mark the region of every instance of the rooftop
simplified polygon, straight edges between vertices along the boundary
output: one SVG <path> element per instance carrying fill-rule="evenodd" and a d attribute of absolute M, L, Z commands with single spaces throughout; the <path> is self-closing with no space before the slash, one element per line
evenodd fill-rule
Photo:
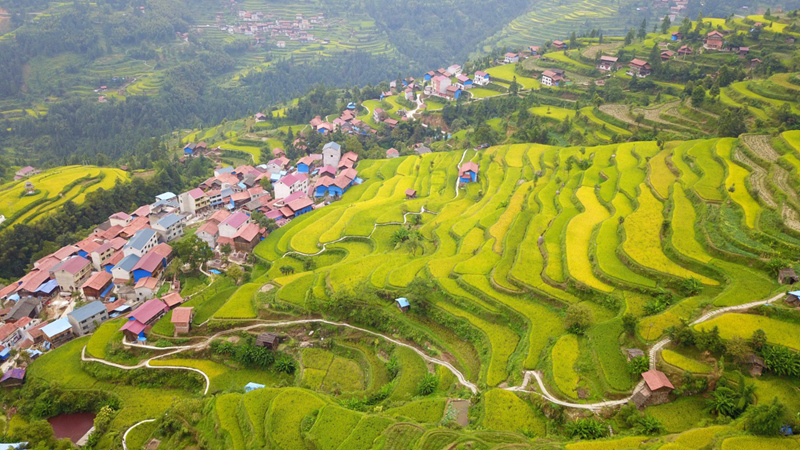
<path fill-rule="evenodd" d="M 172 323 L 187 324 L 191 322 L 193 307 L 178 307 L 173 310 L 171 321 Z"/>
<path fill-rule="evenodd" d="M 72 325 L 70 323 L 67 318 L 61 318 L 42 327 L 41 330 L 45 336 L 51 338 L 72 329 Z"/>
<path fill-rule="evenodd" d="M 68 314 L 69 316 L 73 317 L 76 321 L 80 322 L 86 319 L 93 317 L 106 311 L 105 305 L 100 301 L 94 301 L 77 309 Z"/>

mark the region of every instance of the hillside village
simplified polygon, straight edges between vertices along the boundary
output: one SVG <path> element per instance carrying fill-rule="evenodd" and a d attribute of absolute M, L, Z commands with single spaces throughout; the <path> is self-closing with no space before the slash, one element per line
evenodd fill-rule
<path fill-rule="evenodd" d="M 530 278 L 517 274 L 527 285 L 535 285 L 531 292 L 569 310 L 573 304 L 587 305 L 586 297 L 592 296 L 589 316 L 604 316 L 621 309 L 614 295 L 652 297 L 645 305 L 636 306 L 642 310 L 662 308 L 653 315 L 648 314 L 642 317 L 660 317 L 658 313 L 670 312 L 673 290 L 678 297 L 689 291 L 684 302 L 692 302 L 705 289 L 712 293 L 720 286 L 708 271 L 698 269 L 700 262 L 691 261 L 690 270 L 673 262 L 664 263 L 666 276 L 663 286 L 647 279 L 659 270 L 639 267 L 647 265 L 642 260 L 618 262 L 614 269 L 620 273 L 597 275 L 608 268 L 599 266 L 607 261 L 596 262 L 597 266 L 586 266 L 582 273 L 568 256 L 563 268 L 547 269 L 547 257 L 561 258 L 562 241 L 552 241 L 552 233 L 547 234 L 556 217 L 566 209 L 571 218 L 582 213 L 583 225 L 594 219 L 593 212 L 609 210 L 605 218 L 584 228 L 587 247 L 579 249 L 582 257 L 594 258 L 590 244 L 599 231 L 601 222 L 608 220 L 614 227 L 612 233 L 605 233 L 607 241 L 615 243 L 609 254 L 619 255 L 624 250 L 617 236 L 625 232 L 625 216 L 614 216 L 614 208 L 635 210 L 630 204 L 634 202 L 654 206 L 648 214 L 660 222 L 646 229 L 662 240 L 661 234 L 668 234 L 668 239 L 680 239 L 680 232 L 689 233 L 690 228 L 674 229 L 668 219 L 662 222 L 661 200 L 676 202 L 674 208 L 686 207 L 685 197 L 674 197 L 677 191 L 683 192 L 679 179 L 695 177 L 698 186 L 701 177 L 677 156 L 674 162 L 665 159 L 668 152 L 679 151 L 662 143 L 597 147 L 584 158 L 586 147 L 558 146 L 563 153 L 558 153 L 554 147 L 539 144 L 509 144 L 485 150 L 489 145 L 466 141 L 464 148 L 452 149 L 447 142 L 452 136 L 446 128 L 441 135 L 417 141 L 401 149 L 381 147 L 380 164 L 387 166 L 402 156 L 413 155 L 402 171 L 393 166 L 400 179 L 385 196 L 414 207 L 396 207 L 402 210 L 389 221 L 365 220 L 375 233 L 379 224 L 401 228 L 381 237 L 392 244 L 379 243 L 386 248 L 405 249 L 407 244 L 411 256 L 393 254 L 401 268 L 421 261 L 425 264 L 413 267 L 412 278 L 423 269 L 445 289 L 438 287 L 428 293 L 434 298 L 429 306 L 426 299 L 399 291 L 420 289 L 407 279 L 402 288 L 390 289 L 386 281 L 396 267 L 382 269 L 383 279 L 371 272 L 365 281 L 374 285 L 369 292 L 386 304 L 370 303 L 372 298 L 352 308 L 361 312 L 360 308 L 369 309 L 373 325 L 388 316 L 380 316 L 386 308 L 402 318 L 391 324 L 393 330 L 381 332 L 394 335 L 410 334 L 402 321 L 410 315 L 414 320 L 429 321 L 428 313 L 435 305 L 463 320 L 459 322 L 477 324 L 490 330 L 484 349 L 490 349 L 480 356 L 486 360 L 479 360 L 477 355 L 474 362 L 478 367 L 471 379 L 480 381 L 482 389 L 488 386 L 495 388 L 489 392 L 515 393 L 528 392 L 537 380 L 542 394 L 535 399 L 545 405 L 541 414 L 555 415 L 547 402 L 602 416 L 608 414 L 611 408 L 630 404 L 630 410 L 625 411 L 639 427 L 649 417 L 640 411 L 660 405 L 695 403 L 702 389 L 696 387 L 711 380 L 720 382 L 724 361 L 712 358 L 710 350 L 701 353 L 700 347 L 692 341 L 689 345 L 671 335 L 676 328 L 664 333 L 664 341 L 647 343 L 639 340 L 637 333 L 646 333 L 633 322 L 632 329 L 626 324 L 623 332 L 622 319 L 611 316 L 616 334 L 602 351 L 613 354 L 615 361 L 622 360 L 622 367 L 632 371 L 631 374 L 615 368 L 612 375 L 622 388 L 614 388 L 596 382 L 594 386 L 585 382 L 586 373 L 572 373 L 578 367 L 577 356 L 568 368 L 554 367 L 553 372 L 562 371 L 559 375 L 532 369 L 536 365 L 512 355 L 522 348 L 522 353 L 530 351 L 532 361 L 546 347 L 537 334 L 540 326 L 544 336 L 553 330 L 544 330 L 545 319 L 540 324 L 517 323 L 515 331 L 499 332 L 496 320 L 509 312 L 485 304 L 489 288 L 502 292 L 503 306 L 546 316 L 550 327 L 561 327 L 562 314 L 555 314 L 550 308 L 532 309 L 533 301 L 518 301 L 517 283 L 502 280 L 500 276 L 512 277 L 509 275 L 514 270 L 535 272 Z M 124 323 L 114 330 L 123 334 L 125 347 L 152 350 L 153 329 L 160 320 L 169 320 L 171 337 L 176 340 L 176 350 L 195 349 L 194 347 L 179 347 L 186 342 L 180 339 L 198 338 L 192 333 L 203 326 L 197 324 L 195 307 L 185 305 L 193 297 L 181 295 L 181 277 L 196 269 L 183 260 L 184 266 L 176 267 L 176 248 L 189 240 L 200 245 L 195 251 L 206 256 L 196 268 L 206 278 L 210 289 L 232 266 L 250 270 L 268 254 L 273 264 L 291 252 L 308 258 L 326 250 L 319 231 L 315 237 L 306 227 L 299 234 L 308 233 L 312 241 L 302 251 L 282 249 L 273 242 L 262 254 L 255 248 L 273 233 L 284 238 L 286 229 L 296 230 L 290 226 L 295 219 L 321 209 L 314 217 L 320 220 L 317 225 L 327 223 L 321 217 L 329 210 L 353 209 L 352 215 L 365 214 L 358 201 L 351 198 L 338 202 L 350 190 L 362 189 L 383 175 L 366 175 L 372 161 L 363 164 L 364 157 L 338 138 L 341 134 L 349 140 L 391 135 L 392 131 L 418 120 L 425 127 L 441 126 L 442 121 L 432 122 L 430 115 L 422 115 L 435 107 L 443 105 L 464 105 L 494 96 L 514 96 L 523 92 L 533 94 L 540 90 L 554 93 L 561 89 L 593 90 L 604 86 L 610 79 L 631 79 L 642 83 L 654 74 L 654 66 L 698 55 L 723 55 L 737 58 L 751 70 L 764 61 L 750 55 L 750 47 L 736 38 L 736 31 L 717 29 L 703 32 L 700 43 L 686 41 L 680 31 L 661 33 L 669 39 L 656 39 L 654 54 L 657 62 L 640 53 L 605 51 L 603 48 L 593 56 L 593 66 L 573 71 L 575 65 L 563 64 L 571 44 L 556 39 L 541 46 L 531 45 L 524 49 L 514 49 L 494 58 L 489 65 L 453 64 L 420 75 L 388 81 L 388 90 L 381 89 L 380 98 L 360 102 L 348 102 L 340 112 L 316 115 L 285 143 L 291 143 L 291 153 L 277 146 L 264 150 L 263 164 L 256 163 L 256 156 L 249 164 L 224 164 L 225 144 L 213 145 L 203 140 L 179 144 L 180 159 L 175 160 L 185 166 L 198 158 L 208 158 L 216 164 L 212 175 L 184 192 L 164 192 L 155 196 L 152 203 L 139 206 L 134 211 L 117 211 L 85 238 L 38 259 L 24 277 L 0 289 L 0 368 L 4 374 L 0 380 L 0 386 L 15 387 L 26 383 L 26 369 L 35 360 L 57 348 L 89 335 L 111 319 L 124 318 Z M 269 312 L 270 317 L 283 319 L 287 311 L 310 317 L 314 314 L 302 307 L 309 307 L 312 297 L 305 292 L 314 289 L 327 290 L 336 276 L 350 280 L 350 274 L 324 274 L 321 278 L 313 265 L 304 265 L 308 260 L 301 259 L 270 270 L 279 270 L 284 275 L 279 282 L 267 286 L 263 283 L 258 284 L 259 293 L 281 299 L 264 307 L 280 308 Z M 776 258 L 780 265 L 776 280 L 768 280 L 756 270 L 765 270 L 760 266 L 750 272 L 749 269 L 730 269 L 726 262 L 713 269 L 713 277 L 729 276 L 733 273 L 753 281 L 753 293 L 739 288 L 740 293 L 719 289 L 721 296 L 746 295 L 749 302 L 731 306 L 738 311 L 742 306 L 763 306 L 757 303 L 767 293 L 775 295 L 765 303 L 781 300 L 792 308 L 800 304 L 800 292 L 789 286 L 799 283 L 791 262 Z M 426 367 L 436 367 L 436 376 L 446 378 L 460 390 L 448 392 L 445 416 L 458 414 L 452 404 L 478 391 L 475 385 L 456 376 L 465 363 L 451 356 L 462 350 L 452 343 L 461 340 L 471 342 L 480 340 L 471 334 L 448 336 L 448 344 L 414 341 L 412 338 L 405 339 L 439 357 L 439 348 L 445 348 L 448 360 L 424 356 L 418 372 L 425 373 Z M 270 39 L 315 40 L 307 31 L 325 23 L 322 13 L 307 20 L 299 15 L 294 21 L 278 20 L 268 23 L 263 21 L 274 17 L 251 11 L 237 11 L 244 25 L 218 25 L 229 32 Z M 309 369 L 318 370 L 326 376 L 335 359 L 352 354 L 335 347 L 337 344 L 323 343 L 328 330 L 287 331 L 286 333 L 259 333 L 253 345 L 276 351 L 291 345 L 314 350 L 328 349 L 334 345 L 336 356 L 322 369 L 303 367 L 302 388 L 311 383 L 306 377 Z M 743 197 L 736 195 L 737 187 L 724 177 L 740 175 L 732 161 L 737 158 L 737 150 L 730 150 L 731 140 L 713 140 L 714 153 L 708 153 L 707 158 L 724 165 L 721 174 L 714 172 L 719 184 L 710 188 L 710 201 L 702 195 L 691 200 L 699 203 L 710 203 L 712 208 L 724 208 L 722 198 L 725 189 L 738 205 Z M 458 212 L 464 216 L 457 222 L 446 214 L 427 210 L 429 204 L 418 201 L 418 189 L 430 189 L 431 180 L 417 181 L 417 177 L 439 178 L 439 193 L 425 192 L 426 202 L 442 192 L 453 193 L 454 182 L 455 198 L 463 199 L 466 205 L 490 205 L 488 213 L 477 208 Z M 669 353 L 681 346 L 697 346 L 691 353 L 701 362 L 694 367 L 709 369 L 696 378 L 690 370 L 676 370 L 685 366 L 654 360 L 661 347 L 678 342 L 666 349 Z M 563 355 L 556 350 L 562 344 L 585 357 L 588 346 L 583 333 L 589 326 L 574 333 L 574 328 L 564 328 L 565 335 L 547 336 L 548 357 L 554 360 Z M 749 342 L 734 364 L 748 370 L 749 375 L 758 381 L 768 365 L 759 352 L 762 350 Z M 206 354 L 223 353 L 238 345 L 240 348 L 254 342 L 249 329 L 225 339 Z M 438 220 L 453 220 L 447 236 L 424 239 L 421 228 Z M 501 181 L 509 199 L 485 197 L 483 190 L 489 182 Z M 314 305 L 321 308 L 339 302 L 345 304 L 343 298 L 363 294 L 364 287 L 351 287 L 350 291 L 338 291 L 328 305 Z M 712 310 L 714 301 L 691 306 L 705 313 L 697 322 L 711 319 L 726 309 Z M 546 190 L 557 200 L 562 195 L 566 200 L 544 206 L 540 204 L 538 194 Z M 493 263 L 490 288 L 487 276 L 476 283 L 483 274 L 479 256 Z M 235 394 L 225 393 L 231 398 L 242 389 L 247 393 L 267 386 L 250 381 L 244 386 L 234 386 Z M 528 260 L 516 258 L 524 238 L 526 245 L 538 251 Z M 28 165 L 15 173 L 15 180 L 22 180 L 40 171 Z M 247 120 L 255 124 L 272 121 L 274 114 L 257 113 Z M 525 229 L 513 229 L 522 217 L 530 221 L 531 229 L 536 229 L 531 239 Z M 693 248 L 697 260 L 704 259 L 704 264 L 712 264 L 712 257 L 705 255 L 705 248 Z M 465 406 L 459 419 L 462 428 L 476 419 L 467 417 L 470 405 Z M 509 428 L 505 432 L 539 436 L 544 434 L 521 428 Z M 239 317 L 235 315 L 222 317 L 232 322 L 223 322 L 226 327 L 238 320 L 255 320 L 258 316 Z M 545 389 L 544 382 L 555 385 L 565 402 L 553 396 Z M 707 329 L 682 330 L 693 337 L 709 337 Z M 453 253 L 438 260 L 434 252 L 449 245 Z M 358 256 L 360 241 L 340 252 Z M 338 380 L 331 391 L 342 404 L 349 401 L 348 396 L 339 397 Z M 751 192 L 749 184 L 744 187 L 744 175 L 738 178 L 740 194 Z M 671 11 L 680 14 L 687 2 L 672 2 Z M 367 199 L 363 202 L 378 212 L 385 204 Z M 684 328 L 690 327 L 674 316 L 663 321 Z M 764 252 L 776 252 L 759 242 L 746 242 Z M 503 234 L 515 232 L 518 242 L 503 242 Z M 356 398 L 352 410 L 361 412 L 369 409 Z M 191 369 L 205 375 L 205 395 L 213 383 L 201 369 Z M 480 307 L 464 307 L 465 298 L 476 299 Z M 542 107 L 549 116 L 552 107 L 560 112 L 568 109 L 548 104 Z M 792 426 L 781 423 L 781 434 L 792 435 Z M 752 24 L 751 32 L 757 33 L 766 25 L 758 21 Z M 571 202 L 573 193 L 584 207 L 579 212 Z M 385 254 L 372 254 L 377 265 L 385 263 Z M 794 245 L 794 237 L 779 242 L 786 249 Z M 421 249 L 429 260 L 415 260 L 417 248 Z M 319 150 L 308 150 L 312 139 L 320 141 Z M 491 368 L 481 372 L 479 365 L 492 359 Z M 506 179 L 497 162 L 515 176 Z M 361 342 L 354 346 L 359 352 L 371 348 Z M 295 267 L 304 266 L 298 278 L 292 277 Z M 560 375 L 568 372 L 575 377 L 564 382 Z M 471 229 L 456 238 L 459 226 Z M 343 235 L 327 244 L 346 239 L 343 228 L 338 230 Z M 576 231 L 562 232 L 571 236 L 563 239 L 575 239 Z M 496 275 L 503 260 L 505 275 Z M 566 231 L 576 220 L 560 225 Z M 741 252 L 733 258 L 738 263 L 744 259 Z M 689 280 L 701 287 L 687 286 L 682 282 Z M 602 333 L 588 335 L 600 342 Z M 302 298 L 290 301 L 285 296 L 296 295 Z M 485 234 L 493 238 L 479 245 Z M 419 248 L 407 243 L 417 238 Z M 701 168 L 705 161 L 693 155 Z M 724 239 L 736 240 L 739 236 L 725 235 Z M 438 414 L 434 423 L 446 423 Z M 561 270 L 572 270 L 573 274 L 556 273 Z M 594 433 L 599 436 L 605 436 L 605 429 Z M 534 223 L 538 217 L 548 225 Z M 392 108 L 388 111 L 381 107 L 391 103 Z M 432 222 L 422 222 L 432 216 L 437 216 Z M 631 226 L 631 236 L 640 231 Z M 745 221 L 753 217 L 745 210 Z M 661 244 L 652 247 L 662 253 Z M 620 178 L 630 185 L 621 187 Z M 761 208 L 755 199 L 752 208 Z M 678 210 L 662 210 L 671 215 Z M 238 358 L 231 353 L 222 358 Z M 596 403 L 580 403 L 604 398 Z M 542 273 L 547 273 L 547 280 L 540 279 Z M 613 392 L 607 402 L 603 396 Z M 523 374 L 509 375 L 514 370 Z M 639 242 L 639 250 L 647 247 Z M 345 267 L 355 273 L 354 266 Z M 234 427 L 226 422 L 226 430 Z M 266 293 L 275 287 L 278 292 Z M 218 357 L 213 364 L 222 364 Z M 456 283 L 453 278 L 464 276 Z M 270 289 L 262 291 L 262 284 Z M 666 305 L 658 304 L 665 298 Z M 316 332 L 323 336 L 311 337 Z M 509 384 L 518 381 L 521 386 Z M 676 252 L 687 251 L 680 247 Z M 730 144 L 725 154 L 725 144 Z M 580 289 L 570 289 L 576 284 Z M 405 388 L 416 393 L 415 388 Z M 438 267 L 450 267 L 445 271 Z"/>
<path fill-rule="evenodd" d="M 192 227 L 194 235 L 214 251 L 214 258 L 206 263 L 206 269 L 219 274 L 231 264 L 245 264 L 256 245 L 273 230 L 284 226 L 293 219 L 338 199 L 353 186 L 361 183 L 356 167 L 360 156 L 352 151 L 343 152 L 341 144 L 331 141 L 324 144 L 320 153 L 305 153 L 293 163 L 280 147 L 271 149 L 272 160 L 260 165 L 218 166 L 212 176 L 193 189 L 176 195 L 168 191 L 155 197 L 155 202 L 128 213 L 117 212 L 85 239 L 38 260 L 26 276 L 0 290 L 5 324 L 0 328 L 0 359 L 23 350 L 35 354 L 92 332 L 103 321 L 126 314 L 133 318 L 123 329 L 131 340 L 146 340 L 146 330 L 166 312 L 182 305 L 179 282 L 164 278 L 165 269 L 173 257 L 170 243 L 183 237 L 185 228 Z M 494 77 L 485 69 L 466 75 L 459 64 L 426 72 L 418 78 L 410 77 L 389 82 L 389 90 L 381 93 L 380 102 L 395 95 L 416 106 L 416 110 L 398 110 L 390 114 L 378 107 L 369 112 L 372 123 L 392 129 L 402 122 L 413 120 L 415 111 L 425 109 L 425 100 L 461 101 L 472 98 L 470 90 L 498 83 L 506 87 L 510 80 Z M 322 13 L 309 19 L 279 20 L 266 24 L 259 21 L 275 18 L 258 12 L 238 11 L 237 15 L 246 25 L 225 28 L 230 32 L 307 39 L 307 30 L 324 23 Z M 749 48 L 726 40 L 727 30 L 707 32 L 700 49 L 684 44 L 681 32 L 672 32 L 670 41 L 660 42 L 662 62 L 700 52 L 728 52 L 747 59 Z M 339 132 L 359 136 L 377 134 L 377 128 L 358 118 L 361 106 L 351 102 L 334 120 L 317 116 L 309 122 L 311 129 L 324 136 Z M 597 53 L 595 69 L 604 74 L 593 83 L 600 85 L 619 71 L 643 79 L 651 74 L 651 63 L 635 57 L 626 62 L 615 56 Z M 517 66 L 527 60 L 548 60 L 548 52 L 566 52 L 569 44 L 555 39 L 545 47 L 532 45 L 522 51 L 505 53 L 494 64 Z M 538 89 L 571 86 L 566 70 L 553 68 L 540 71 Z M 202 141 L 184 145 L 182 161 L 202 156 L 218 157 L 220 150 Z M 477 181 L 478 165 L 468 161 L 459 168 L 460 185 Z M 16 181 L 40 172 L 30 165 L 16 172 Z M 424 155 L 432 151 L 424 142 L 413 145 L 412 154 Z M 305 138 L 301 133 L 292 145 L 303 153 Z M 389 159 L 401 156 L 399 151 L 391 147 L 384 154 Z M 256 123 L 268 120 L 262 112 L 253 116 Z M 675 13 L 686 7 L 684 2 L 678 2 Z M 417 192 L 410 188 L 406 196 L 413 199 Z M 759 22 L 752 24 L 754 31 L 765 25 Z M 751 59 L 750 65 L 757 65 L 761 60 Z M 180 315 L 191 318 L 191 310 Z M 180 325 L 188 330 L 188 322 Z"/>

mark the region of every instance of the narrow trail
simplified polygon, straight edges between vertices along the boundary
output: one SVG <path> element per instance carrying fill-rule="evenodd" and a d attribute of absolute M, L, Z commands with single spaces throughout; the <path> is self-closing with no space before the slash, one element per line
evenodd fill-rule
<path fill-rule="evenodd" d="M 131 430 L 140 425 L 146 423 L 153 422 L 157 419 L 146 419 L 136 423 L 127 429 L 123 435 L 122 440 L 122 446 L 123 450 L 127 450 L 128 449 L 126 440 L 128 435 Z"/>
<path fill-rule="evenodd" d="M 537 371 L 525 371 L 522 385 L 518 386 L 505 388 L 505 390 L 517 392 L 522 391 L 526 391 L 531 377 L 535 378 L 541 392 L 539 393 L 534 392 L 552 403 L 571 408 L 590 410 L 595 412 L 607 407 L 623 405 L 629 402 L 635 393 L 642 389 L 644 385 L 643 381 L 640 381 L 629 396 L 618 400 L 613 400 L 595 403 L 583 404 L 567 402 L 559 399 L 550 394 L 545 387 L 541 373 Z M 753 307 L 771 303 L 783 297 L 783 292 L 771 298 L 723 308 L 708 312 L 689 324 L 693 326 L 707 321 L 713 318 L 723 314 L 735 311 L 745 310 Z M 649 350 L 650 368 L 655 370 L 658 352 L 672 340 L 668 338 L 664 338 L 653 345 Z"/>

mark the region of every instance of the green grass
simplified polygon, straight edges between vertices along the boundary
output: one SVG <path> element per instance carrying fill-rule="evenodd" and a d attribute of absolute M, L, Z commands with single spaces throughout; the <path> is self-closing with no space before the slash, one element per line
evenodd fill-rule
<path fill-rule="evenodd" d="M 397 347 L 394 351 L 394 355 L 398 358 L 400 369 L 395 387 L 388 399 L 389 400 L 409 400 L 417 394 L 419 380 L 427 373 L 427 368 L 421 357 L 412 350 L 404 347 Z"/>
<path fill-rule="evenodd" d="M 243 318 L 256 318 L 256 313 L 254 307 L 254 297 L 263 284 L 260 282 L 252 282 L 242 286 L 233 293 L 229 299 L 212 317 L 219 319 L 232 318 L 240 319 Z"/>
<path fill-rule="evenodd" d="M 698 374 L 702 374 L 711 373 L 712 367 L 707 364 L 700 362 L 668 349 L 666 349 L 661 351 L 661 357 L 664 362 L 685 371 L 689 371 Z"/>
<path fill-rule="evenodd" d="M 245 449 L 244 435 L 238 421 L 236 411 L 239 405 L 242 395 L 237 393 L 222 394 L 216 398 L 216 405 L 217 419 L 230 440 L 231 440 L 233 449 Z"/>
<path fill-rule="evenodd" d="M 113 341 L 116 336 L 121 338 L 122 333 L 118 329 L 128 320 L 125 318 L 118 318 L 104 323 L 94 331 L 89 340 L 86 347 L 87 353 L 95 358 L 106 359 L 107 355 L 107 346 Z"/>
<path fill-rule="evenodd" d="M 394 423 L 392 420 L 386 417 L 369 415 L 363 417 L 353 429 L 348 438 L 342 442 L 341 449 L 364 450 L 368 450 L 372 448 L 373 443 L 384 430 Z"/>

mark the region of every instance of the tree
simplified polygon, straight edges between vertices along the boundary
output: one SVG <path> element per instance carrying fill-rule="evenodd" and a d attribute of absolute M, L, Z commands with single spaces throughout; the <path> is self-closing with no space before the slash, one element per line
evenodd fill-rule
<path fill-rule="evenodd" d="M 701 86 L 697 86 L 692 90 L 691 99 L 691 103 L 693 107 L 698 108 L 702 106 L 706 96 L 706 90 Z"/>
<path fill-rule="evenodd" d="M 718 128 L 718 135 L 721 137 L 738 137 L 739 135 L 747 132 L 746 120 L 747 114 L 747 110 L 744 107 L 740 108 L 727 108 L 720 116 Z"/>
<path fill-rule="evenodd" d="M 200 267 L 208 261 L 212 259 L 214 255 L 213 251 L 206 242 L 194 235 L 185 238 L 179 240 L 172 244 L 175 257 L 170 266 L 174 265 L 178 268 L 180 264 L 188 263 L 192 271 L 196 271 Z"/>
<path fill-rule="evenodd" d="M 643 19 L 638 30 L 638 31 L 637 35 L 638 39 L 643 39 L 646 37 L 647 33 L 646 29 L 647 25 L 647 20 Z"/>
<path fill-rule="evenodd" d="M 224 243 L 220 248 L 221 253 L 227 257 L 232 253 L 233 249 L 231 245 L 228 243 Z"/>
<path fill-rule="evenodd" d="M 767 342 L 767 335 L 763 329 L 756 329 L 753 333 L 750 339 L 749 343 L 753 350 L 757 352 L 761 352 Z"/>
<path fill-rule="evenodd" d="M 631 44 L 635 36 L 634 31 L 631 29 L 626 35 L 624 41 L 624 45 L 627 46 Z"/>
<path fill-rule="evenodd" d="M 732 358 L 734 362 L 739 364 L 743 363 L 752 351 L 750 347 L 745 340 L 738 336 L 735 336 L 724 344 L 726 354 Z"/>
<path fill-rule="evenodd" d="M 565 317 L 565 328 L 570 332 L 576 334 L 581 334 L 592 325 L 593 321 L 591 310 L 585 305 L 579 303 L 570 305 L 567 309 Z"/>
<path fill-rule="evenodd" d="M 780 434 L 782 424 L 784 420 L 783 417 L 785 413 L 785 407 L 779 400 L 775 396 L 770 404 L 760 404 L 750 408 L 746 413 L 744 423 L 747 430 L 751 433 L 762 436 L 776 436 Z"/>
<path fill-rule="evenodd" d="M 638 318 L 632 314 L 626 312 L 622 317 L 623 328 L 627 333 L 631 335 L 635 334 L 636 327 L 638 323 Z"/>
<path fill-rule="evenodd" d="M 587 418 L 583 419 L 580 419 L 575 422 L 567 424 L 566 429 L 567 433 L 573 438 L 588 440 L 601 438 L 605 436 L 607 432 L 607 426 L 601 421 L 594 418 Z"/>
<path fill-rule="evenodd" d="M 239 265 L 235 264 L 231 264 L 229 268 L 226 271 L 226 275 L 230 278 L 237 284 L 241 282 L 243 275 L 244 277 L 244 272 Z"/>
<path fill-rule="evenodd" d="M 661 33 L 665 35 L 668 31 L 671 25 L 671 21 L 668 15 L 665 15 L 661 25 Z"/>
<path fill-rule="evenodd" d="M 284 265 L 280 267 L 279 270 L 283 275 L 286 275 L 293 274 L 295 270 L 294 267 L 293 267 L 289 265 Z"/>
<path fill-rule="evenodd" d="M 263 177 L 259 182 L 260 186 L 266 191 L 270 192 L 271 194 L 273 191 L 273 189 L 271 181 L 269 177 Z"/>

